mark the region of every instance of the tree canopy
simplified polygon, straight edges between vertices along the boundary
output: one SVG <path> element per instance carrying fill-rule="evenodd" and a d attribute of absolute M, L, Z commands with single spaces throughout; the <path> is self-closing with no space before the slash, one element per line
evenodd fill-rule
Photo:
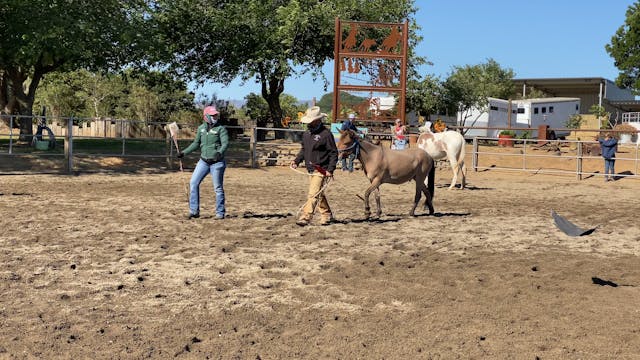
<path fill-rule="evenodd" d="M 610 44 L 605 45 L 605 49 L 614 60 L 616 66 L 620 71 L 616 81 L 617 85 L 624 88 L 632 89 L 636 95 L 640 94 L 640 2 L 636 2 L 627 9 L 625 23 L 619 27 L 614 36 L 612 36 Z"/>
<path fill-rule="evenodd" d="M 451 104 L 447 102 L 448 96 L 442 80 L 432 75 L 428 75 L 421 79 L 409 79 L 407 86 L 407 96 L 406 103 L 407 109 L 411 109 L 420 114 L 425 115 L 429 118 L 433 114 L 439 114 L 448 113 L 448 110 L 452 108 Z M 455 111 L 455 106 L 452 110 Z"/>
<path fill-rule="evenodd" d="M 32 107 L 36 91 L 44 75 L 56 70 L 93 69 L 115 69 L 133 59 L 138 59 L 142 57 L 141 51 L 151 38 L 146 35 L 148 16 L 148 8 L 144 0 L 111 0 L 89 1 L 41 0 L 9 0 L 0 5 L 0 112 L 8 114 L 32 115 Z M 32 133 L 31 119 L 23 119 L 20 123 L 21 136 Z"/>
<path fill-rule="evenodd" d="M 53 72 L 46 75 L 42 82 L 34 103 L 35 107 L 46 107 L 48 113 L 54 116 L 95 117 L 134 118 L 147 121 L 174 121 L 187 122 L 193 118 L 200 119 L 195 114 L 194 94 L 187 90 L 187 85 L 184 81 L 172 78 L 169 74 L 155 71 L 147 72 L 139 72 L 127 71 L 117 74 L 105 74 L 90 72 L 86 70 L 78 70 L 70 72 Z"/>
<path fill-rule="evenodd" d="M 159 0 L 156 15 L 161 37 L 167 45 L 168 53 L 160 54 L 159 60 L 169 61 L 174 69 L 197 80 L 228 83 L 238 77 L 245 81 L 255 81 L 261 84 L 261 96 L 266 100 L 272 120 L 277 127 L 283 114 L 279 96 L 285 91 L 285 79 L 310 71 L 315 78 L 325 78 L 321 66 L 334 56 L 334 24 L 336 16 L 344 19 L 383 22 L 399 22 L 409 19 L 415 29 L 415 22 L 412 17 L 416 10 L 411 0 L 292 0 L 286 1 L 242 0 L 231 0 L 208 3 L 188 0 Z"/>
<path fill-rule="evenodd" d="M 488 97 L 492 97 L 504 99 L 508 99 L 514 91 L 514 85 L 512 80 L 514 76 L 513 70 L 509 69 L 503 69 L 494 59 L 488 59 L 487 62 L 475 65 L 455 66 L 452 72 L 444 83 L 444 87 L 448 97 L 447 102 L 457 105 L 457 109 L 461 114 L 459 125 L 464 127 L 472 109 L 483 109 L 487 107 L 488 103 Z"/>

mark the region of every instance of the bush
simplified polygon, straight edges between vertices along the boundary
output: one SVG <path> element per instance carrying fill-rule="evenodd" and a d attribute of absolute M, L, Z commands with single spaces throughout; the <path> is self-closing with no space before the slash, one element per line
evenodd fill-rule
<path fill-rule="evenodd" d="M 566 128 L 575 129 L 576 129 L 580 128 L 583 119 L 582 119 L 581 115 L 577 114 L 570 116 L 566 122 L 565 123 Z"/>
<path fill-rule="evenodd" d="M 531 132 L 528 130 L 523 132 L 517 137 L 520 139 L 530 139 L 531 137 Z"/>
<path fill-rule="evenodd" d="M 515 132 L 512 130 L 503 130 L 498 134 L 502 135 L 511 136 L 515 136 Z"/>

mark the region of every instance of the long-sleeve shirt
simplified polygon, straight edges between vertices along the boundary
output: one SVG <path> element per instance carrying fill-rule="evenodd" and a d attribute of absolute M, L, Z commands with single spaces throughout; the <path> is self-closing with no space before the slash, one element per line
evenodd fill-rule
<path fill-rule="evenodd" d="M 194 141 L 185 149 L 183 151 L 184 154 L 188 154 L 200 148 L 201 158 L 206 159 L 214 159 L 216 153 L 220 153 L 220 159 L 224 156 L 229 144 L 229 138 L 227 130 L 224 126 L 217 124 L 212 126 L 206 123 L 203 123 L 198 127 Z"/>
<path fill-rule="evenodd" d="M 601 146 L 602 154 L 603 158 L 608 159 L 614 159 L 617 148 L 617 139 L 613 138 L 609 138 L 608 140 L 602 139 L 598 139 L 599 142 Z"/>
<path fill-rule="evenodd" d="M 305 166 L 309 172 L 315 171 L 314 165 L 318 165 L 327 171 L 332 172 L 336 169 L 338 151 L 335 142 L 333 135 L 325 126 L 321 126 L 318 130 L 313 132 L 309 131 L 304 132 L 302 142 L 302 147 L 294 160 L 295 164 L 298 164 L 304 160 L 305 162 Z"/>

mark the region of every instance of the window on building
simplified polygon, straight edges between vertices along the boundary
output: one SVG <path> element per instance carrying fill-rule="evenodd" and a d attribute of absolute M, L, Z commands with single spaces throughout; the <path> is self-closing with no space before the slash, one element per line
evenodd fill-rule
<path fill-rule="evenodd" d="M 518 108 L 517 111 L 518 114 L 524 114 L 525 112 L 525 108 Z"/>
<path fill-rule="evenodd" d="M 534 114 L 538 114 L 539 112 L 539 110 L 536 106 L 534 109 Z"/>
<path fill-rule="evenodd" d="M 554 112 L 554 108 L 555 107 L 551 106 L 549 108 L 549 113 L 553 113 Z"/>
<path fill-rule="evenodd" d="M 547 108 L 546 107 L 542 107 L 542 111 L 540 112 L 545 113 L 546 113 Z"/>
<path fill-rule="evenodd" d="M 490 110 L 497 111 L 498 109 L 498 107 L 496 106 L 490 106 Z"/>
<path fill-rule="evenodd" d="M 577 112 L 579 110 L 579 106 L 580 105 L 576 104 L 575 109 Z"/>

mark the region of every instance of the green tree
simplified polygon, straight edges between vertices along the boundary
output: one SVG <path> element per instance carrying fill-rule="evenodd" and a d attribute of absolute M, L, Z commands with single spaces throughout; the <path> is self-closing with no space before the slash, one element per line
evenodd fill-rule
<path fill-rule="evenodd" d="M 534 87 L 530 87 L 527 92 L 525 96 L 520 96 L 522 100 L 523 99 L 531 99 L 544 98 L 549 97 L 549 95 L 543 91 L 538 89 Z"/>
<path fill-rule="evenodd" d="M 279 127 L 283 114 L 279 98 L 285 89 L 285 79 L 309 72 L 316 78 L 326 79 L 322 71 L 322 65 L 334 56 L 334 18 L 380 22 L 398 22 L 410 19 L 415 29 L 415 22 L 412 17 L 416 11 L 411 0 L 370 0 L 364 3 L 360 0 L 300 0 L 278 1 L 250 0 L 230 0 L 213 4 L 188 0 L 159 0 L 156 16 L 160 33 L 172 58 L 158 58 L 165 61 L 169 60 L 177 71 L 200 81 L 209 80 L 226 83 L 238 77 L 245 81 L 255 81 L 261 85 L 261 95 L 267 103 L 269 110 L 269 120 Z"/>
<path fill-rule="evenodd" d="M 407 109 L 411 109 L 422 115 L 426 115 L 428 120 L 432 114 L 440 114 L 448 112 L 447 96 L 446 91 L 441 80 L 433 75 L 428 75 L 421 79 L 412 79 L 408 80 L 406 101 Z"/>
<path fill-rule="evenodd" d="M 489 59 L 486 63 L 475 65 L 456 66 L 444 83 L 444 87 L 448 96 L 447 101 L 450 104 L 455 104 L 460 115 L 460 126 L 466 127 L 466 121 L 471 115 L 473 109 L 485 110 L 488 105 L 488 97 L 492 97 L 506 99 L 514 92 L 514 87 L 513 80 L 514 72 L 510 69 L 503 69 L 494 59 Z"/>
<path fill-rule="evenodd" d="M 118 74 L 110 74 L 96 73 L 82 69 L 77 71 L 48 73 L 44 76 L 35 101 L 36 108 L 46 106 L 50 115 L 59 116 L 94 117 L 113 117 L 158 122 L 167 122 L 171 121 L 188 122 L 193 118 L 195 113 L 194 94 L 188 91 L 186 82 L 172 77 L 170 74 L 157 72 L 128 71 Z"/>
<path fill-rule="evenodd" d="M 86 110 L 86 98 L 81 94 L 81 90 L 78 86 L 78 79 L 81 75 L 75 72 L 65 73 L 54 72 L 47 75 L 43 80 L 34 102 L 35 109 L 45 107 L 49 116 L 60 117 L 71 114 L 78 116 L 83 116 Z"/>
<path fill-rule="evenodd" d="M 611 39 L 611 43 L 605 45 L 605 49 L 614 60 L 614 64 L 620 71 L 616 81 L 617 85 L 624 88 L 632 89 L 636 95 L 640 94 L 640 1 L 637 1 L 627 9 L 625 23 L 617 30 L 615 35 Z"/>
<path fill-rule="evenodd" d="M 130 82 L 134 82 L 145 89 L 152 93 L 158 99 L 156 104 L 157 110 L 153 118 L 148 120 L 164 122 L 170 121 L 170 118 L 175 117 L 177 113 L 184 111 L 189 112 L 195 112 L 194 93 L 189 91 L 187 82 L 182 79 L 176 77 L 170 73 L 165 71 L 129 71 L 126 76 Z"/>
<path fill-rule="evenodd" d="M 89 1 L 41 0 L 8 0 L 0 4 L 0 111 L 5 114 L 32 116 L 36 91 L 44 75 L 53 71 L 60 70 L 64 71 L 82 68 L 105 69 L 117 68 L 133 59 L 138 59 L 143 55 L 139 52 L 152 37 L 146 35 L 145 30 L 151 28 L 145 25 L 149 18 L 145 0 L 111 0 Z M 19 121 L 20 134 L 21 139 L 28 140 L 32 134 L 32 119 L 24 118 Z"/>
<path fill-rule="evenodd" d="M 262 127 L 266 126 L 266 121 L 271 116 L 268 104 L 259 94 L 251 93 L 245 96 L 245 104 L 242 109 L 246 115 L 255 120 L 257 126 Z M 306 105 L 301 105 L 297 99 L 293 96 L 288 94 L 282 94 L 279 101 L 281 103 L 283 112 L 283 118 L 288 116 L 295 121 L 297 120 L 297 113 L 306 110 Z M 258 131 L 258 140 L 264 140 L 266 135 L 266 131 Z"/>

